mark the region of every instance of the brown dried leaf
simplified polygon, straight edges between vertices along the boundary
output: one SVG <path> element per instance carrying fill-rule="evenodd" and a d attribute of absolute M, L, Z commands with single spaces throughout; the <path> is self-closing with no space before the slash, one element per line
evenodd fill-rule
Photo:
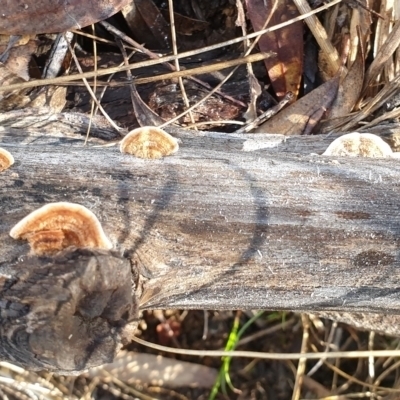
<path fill-rule="evenodd" d="M 28 89 L 16 90 L 10 93 L 6 93 L 0 97 L 0 111 L 9 111 L 25 107 L 40 108 L 46 106 L 50 107 L 53 112 L 61 112 L 65 105 L 66 101 L 66 95 L 67 87 L 60 87 L 50 86 L 31 91 Z M 22 83 L 29 80 L 28 68 L 32 53 L 36 52 L 37 46 L 36 40 L 31 40 L 22 45 L 17 45 L 11 48 L 8 52 L 8 57 L 5 64 L 0 64 L 0 85 L 15 83 Z M 30 92 L 28 97 L 27 92 Z"/>
<path fill-rule="evenodd" d="M 364 61 L 361 49 L 357 54 L 356 59 L 350 68 L 347 74 L 340 84 L 337 97 L 333 103 L 329 114 L 329 118 L 338 118 L 346 115 L 352 111 L 361 93 L 364 79 Z"/>
<path fill-rule="evenodd" d="M 23 106 L 29 102 L 30 100 L 28 96 L 26 96 L 27 88 L 22 90 L 15 90 L 11 92 L 7 92 L 0 94 L 0 111 L 4 112 L 12 110 Z M 26 81 L 8 68 L 4 64 L 0 63 L 0 86 L 11 84 L 22 83 Z"/>
<path fill-rule="evenodd" d="M 255 130 L 256 133 L 269 133 L 289 135 L 294 135 L 309 134 L 335 99 L 337 93 L 339 81 L 338 75 L 317 88 L 293 104 L 286 108 Z"/>
<path fill-rule="evenodd" d="M 152 0 L 135 0 L 121 10 L 128 25 L 138 41 L 145 43 L 147 47 L 159 47 L 168 49 L 171 47 L 170 43 L 170 28 L 169 23 L 165 20 L 163 15 L 153 2 Z"/>
<path fill-rule="evenodd" d="M 27 107 L 36 108 L 48 107 L 52 113 L 57 113 L 61 112 L 64 108 L 66 101 L 67 87 L 57 86 L 51 86 L 47 87 L 41 88 L 31 101 L 26 105 Z"/>
<path fill-rule="evenodd" d="M 41 0 L 26 0 L 22 1 L 10 0 L 3 0 L 1 3 L 0 34 L 17 35 L 47 33 L 62 32 L 74 28 L 81 28 L 109 17 L 116 13 L 123 7 L 128 4 L 131 0 L 71 0 L 67 1 Z"/>
<path fill-rule="evenodd" d="M 34 40 L 30 40 L 23 44 L 17 45 L 8 50 L 7 58 L 4 63 L 7 68 L 12 72 L 26 81 L 30 78 L 28 69 L 29 65 L 32 55 L 37 49 L 37 42 Z M 3 51 L 0 49 L 0 53 Z"/>
<path fill-rule="evenodd" d="M 90 378 L 103 377 L 107 378 L 110 374 L 127 384 L 131 384 L 138 381 L 147 384 L 172 387 L 200 387 L 211 388 L 217 376 L 217 371 L 213 368 L 202 365 L 173 359 L 157 355 L 137 353 L 130 351 L 121 351 L 115 358 L 113 363 L 104 365 L 98 368 L 92 368 L 86 373 Z"/>
<path fill-rule="evenodd" d="M 277 57 L 264 60 L 273 87 L 278 99 L 282 99 L 287 92 L 292 91 L 297 99 L 303 70 L 303 23 L 300 21 L 286 27 L 263 35 L 259 41 L 259 46 L 261 51 L 272 51 L 277 53 Z M 269 15 L 272 7 L 272 2 L 261 0 L 246 0 L 247 10 L 247 14 L 252 24 L 254 30 L 258 30 L 262 29 L 266 19 Z M 280 1 L 276 11 L 273 15 L 270 22 L 271 26 L 284 22 L 299 15 L 296 7 L 292 1 L 290 0 L 284 2 Z"/>

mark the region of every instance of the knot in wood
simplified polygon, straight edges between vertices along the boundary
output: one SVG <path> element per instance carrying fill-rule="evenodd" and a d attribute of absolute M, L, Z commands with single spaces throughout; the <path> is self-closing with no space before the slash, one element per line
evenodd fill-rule
<path fill-rule="evenodd" d="M 0 308 L 0 358 L 20 365 L 27 369 L 36 370 L 46 369 L 62 374 L 77 374 L 86 369 L 106 363 L 111 362 L 119 349 L 130 341 L 137 325 L 138 309 L 130 261 L 110 251 L 86 249 L 70 249 L 51 257 L 25 256 L 12 264 L 0 265 L 0 283 L 1 287 Z"/>

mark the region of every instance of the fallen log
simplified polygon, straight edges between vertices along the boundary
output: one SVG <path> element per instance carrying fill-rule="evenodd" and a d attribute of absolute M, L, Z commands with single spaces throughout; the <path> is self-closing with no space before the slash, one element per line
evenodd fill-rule
<path fill-rule="evenodd" d="M 6 134 L 1 139 L 2 145 L 16 158 L 13 167 L 0 174 L 0 319 L 0 357 L 34 368 L 45 368 L 64 373 L 78 373 L 82 369 L 110 361 L 122 342 L 129 340 L 139 310 L 171 308 L 196 309 L 262 309 L 310 312 L 350 321 L 356 325 L 396 335 L 400 323 L 399 267 L 400 197 L 400 166 L 397 159 L 330 158 L 314 154 L 315 144 L 300 154 L 278 152 L 276 146 L 291 143 L 282 141 L 273 146 L 245 147 L 244 142 L 255 139 L 250 135 L 224 136 L 220 134 L 204 134 L 201 140 L 182 133 L 180 149 L 176 155 L 159 160 L 142 160 L 120 153 L 116 147 L 85 147 L 59 137 L 56 145 L 48 145 L 43 137 L 26 145 L 16 144 L 19 134 L 13 131 L 14 141 Z M 53 259 L 29 256 L 29 244 L 9 237 L 10 228 L 28 214 L 46 203 L 66 201 L 84 205 L 96 214 L 114 247 L 112 252 L 88 253 L 71 250 Z M 124 273 L 109 284 L 82 285 L 95 263 L 102 276 L 111 277 L 122 264 Z M 83 342 L 77 328 L 69 334 L 67 318 L 79 318 L 73 323 L 86 326 L 80 334 L 91 339 Z M 72 355 L 66 360 L 58 355 L 56 349 L 61 347 Z M 71 263 L 82 266 L 71 276 Z M 54 278 L 53 264 L 57 266 L 59 280 Z M 110 291 L 117 291 L 121 296 L 110 297 Z M 118 304 L 117 311 L 109 311 L 114 303 Z M 130 298 L 129 307 L 120 312 L 126 302 Z M 36 301 L 35 295 L 47 301 Z"/>

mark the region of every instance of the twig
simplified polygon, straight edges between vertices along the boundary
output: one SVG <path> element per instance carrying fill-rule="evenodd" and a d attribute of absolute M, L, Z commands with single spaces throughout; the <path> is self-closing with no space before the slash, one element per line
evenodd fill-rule
<path fill-rule="evenodd" d="M 143 67 L 160 64 L 166 62 L 187 57 L 223 47 L 241 42 L 250 38 L 253 38 L 282 28 L 298 21 L 303 20 L 311 15 L 316 14 L 341 2 L 343 0 L 333 0 L 333 1 L 310 12 L 269 28 L 249 34 L 244 37 L 240 37 L 213 45 L 204 47 L 200 49 L 193 50 L 175 55 L 160 57 L 154 60 L 148 60 L 144 62 L 134 63 L 124 67 L 112 67 L 99 70 L 97 76 L 108 75 L 112 73 L 124 71 L 128 69 L 137 69 Z M 93 78 L 94 74 L 91 70 L 91 72 L 82 73 L 50 79 L 42 80 L 34 80 L 22 83 L 7 85 L 0 87 L 0 92 L 11 91 L 18 89 L 29 88 L 46 85 L 60 84 L 78 79 L 89 78 Z"/>

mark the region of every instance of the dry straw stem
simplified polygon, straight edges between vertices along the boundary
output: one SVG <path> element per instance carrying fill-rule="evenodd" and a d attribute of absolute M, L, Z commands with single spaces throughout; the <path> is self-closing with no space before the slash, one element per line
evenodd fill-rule
<path fill-rule="evenodd" d="M 394 24 L 393 29 L 387 38 L 385 42 L 379 50 L 370 66 L 367 71 L 365 80 L 364 85 L 364 92 L 372 82 L 382 70 L 388 60 L 398 48 L 400 44 L 400 19 Z"/>
<path fill-rule="evenodd" d="M 295 377 L 295 382 L 293 390 L 292 400 L 300 400 L 301 390 L 303 383 L 304 377 L 306 369 L 307 359 L 306 357 L 299 359 Z M 303 328 L 302 342 L 300 351 L 305 354 L 307 352 L 309 339 L 309 319 L 306 314 L 302 314 L 301 316 Z"/>
<path fill-rule="evenodd" d="M 340 67 L 340 58 L 338 53 L 336 49 L 332 44 L 329 39 L 325 29 L 320 22 L 316 15 L 312 15 L 309 17 L 305 18 L 305 21 L 315 38 L 322 50 L 326 55 L 331 65 L 331 69 L 336 72 Z M 301 14 L 308 14 L 312 11 L 309 5 L 306 0 L 293 0 Z"/>
<path fill-rule="evenodd" d="M 91 98 L 103 115 L 114 129 L 118 132 L 119 132 L 123 129 L 119 127 L 118 127 L 112 119 L 107 113 L 102 106 L 98 100 L 94 92 L 90 86 L 86 78 L 82 78 L 84 84 L 91 97 Z M 70 43 L 67 40 L 64 34 L 64 38 L 68 46 L 70 52 L 74 60 L 76 67 L 79 71 L 82 74 L 82 70 L 80 66 L 78 58 L 77 58 L 74 50 Z M 96 82 L 97 78 L 98 74 L 97 73 L 97 68 L 95 68 L 95 73 L 94 77 Z M 96 83 L 94 85 L 94 90 L 96 86 Z"/>
<path fill-rule="evenodd" d="M 174 56 L 178 54 L 177 42 L 176 37 L 174 10 L 173 2 L 172 0 L 168 0 L 170 21 L 171 33 L 173 52 Z M 190 107 L 189 102 L 181 75 L 178 79 L 179 83 L 186 109 Z M 175 70 L 180 72 L 180 66 L 178 57 L 174 60 L 175 66 Z M 190 120 L 192 124 L 195 124 L 195 120 L 192 112 L 190 110 L 189 114 Z"/>
<path fill-rule="evenodd" d="M 170 79 L 178 78 L 195 75 L 208 73 L 213 72 L 232 67 L 244 64 L 256 62 L 260 61 L 275 55 L 271 52 L 262 52 L 260 53 L 253 54 L 239 58 L 207 65 L 186 70 L 181 70 L 155 76 L 135 79 L 135 84 L 141 84 L 163 80 Z"/>
<path fill-rule="evenodd" d="M 257 37 L 265 33 L 274 31 L 289 25 L 297 21 L 303 20 L 311 16 L 329 8 L 341 2 L 343 0 L 333 0 L 333 1 L 318 8 L 308 13 L 292 19 L 280 24 L 237 38 L 214 45 L 203 47 L 203 48 L 181 53 L 178 55 L 165 56 L 155 60 L 151 60 L 130 64 L 127 66 L 120 66 L 102 69 L 97 72 L 89 72 L 60 77 L 58 78 L 41 80 L 34 80 L 22 83 L 3 86 L 0 87 L 0 92 L 8 91 L 25 88 L 30 88 L 38 86 L 51 85 L 58 85 L 84 78 L 92 78 L 95 76 L 103 76 L 118 72 L 140 68 L 159 64 L 191 56 L 234 44 L 249 39 Z"/>
<path fill-rule="evenodd" d="M 190 355 L 202 357 L 239 357 L 275 360 L 298 360 L 305 358 L 308 360 L 324 359 L 329 358 L 340 358 L 351 359 L 355 358 L 384 357 L 400 357 L 400 349 L 394 350 L 368 350 L 346 351 L 321 352 L 307 353 L 266 353 L 251 351 L 245 351 L 237 350 L 233 351 L 211 350 L 201 350 L 181 349 L 164 346 L 148 342 L 135 336 L 133 337 L 133 341 L 156 350 L 183 355 Z"/>

